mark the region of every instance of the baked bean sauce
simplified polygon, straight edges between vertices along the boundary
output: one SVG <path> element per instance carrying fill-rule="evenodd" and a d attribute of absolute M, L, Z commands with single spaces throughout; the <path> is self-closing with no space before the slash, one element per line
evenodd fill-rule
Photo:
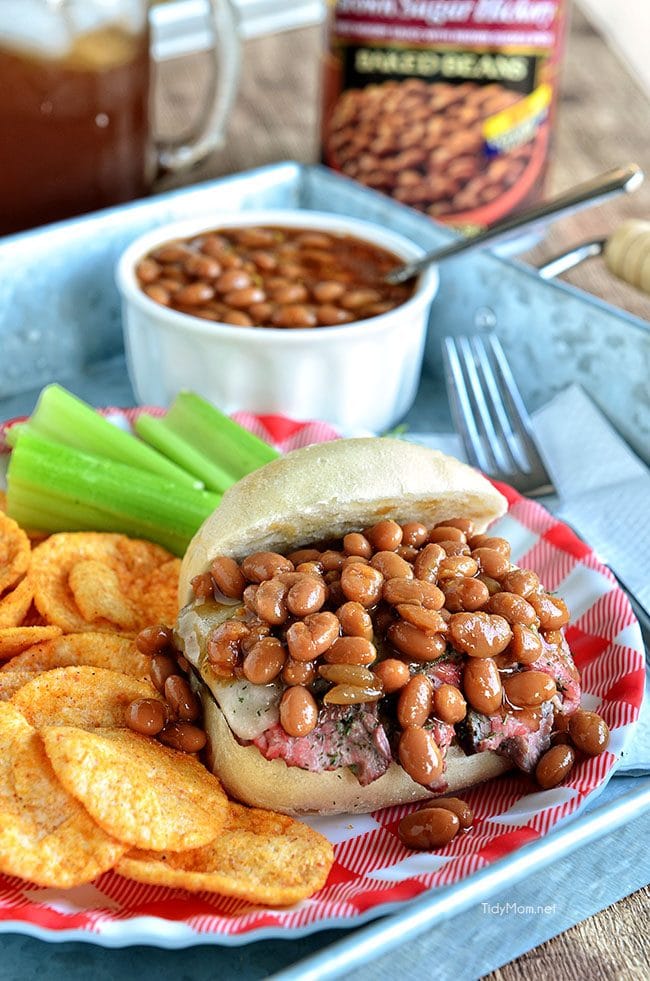
<path fill-rule="evenodd" d="M 445 753 L 453 740 L 470 753 L 495 749 L 548 789 L 567 777 L 578 759 L 605 751 L 610 733 L 602 717 L 579 708 L 580 680 L 562 632 L 570 617 L 563 600 L 546 592 L 535 573 L 511 564 L 509 543 L 501 537 L 475 534 L 470 520 L 450 518 L 430 529 L 415 521 L 401 525 L 387 518 L 369 528 L 352 530 L 340 540 L 315 543 L 283 555 L 271 551 L 253 553 L 240 560 L 218 555 L 207 571 L 193 578 L 194 604 L 228 612 L 207 631 L 203 656 L 215 678 L 280 686 L 279 723 L 285 738 L 311 737 L 330 711 L 340 708 L 375 712 L 384 727 L 392 755 L 417 783 L 444 793 Z M 164 702 L 144 700 L 131 706 L 128 725 L 178 748 L 194 753 L 204 746 L 199 703 L 188 682 L 189 663 L 174 648 L 174 636 L 168 627 L 149 627 L 136 638 L 139 650 L 152 656 L 151 677 Z M 464 802 L 436 797 L 400 826 L 400 838 L 411 847 L 440 847 L 473 822 Z"/>
<path fill-rule="evenodd" d="M 337 326 L 368 319 L 387 312 L 409 299 L 414 289 L 414 284 L 388 285 L 383 281 L 386 273 L 401 263 L 399 257 L 389 251 L 354 236 L 314 230 L 274 227 L 221 228 L 192 238 L 165 243 L 147 254 L 136 266 L 136 275 L 144 293 L 159 304 L 205 320 L 237 326 L 289 329 Z"/>

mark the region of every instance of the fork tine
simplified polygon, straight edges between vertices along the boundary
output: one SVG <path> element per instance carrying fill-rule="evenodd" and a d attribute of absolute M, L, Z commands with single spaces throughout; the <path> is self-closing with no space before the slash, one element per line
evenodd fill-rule
<path fill-rule="evenodd" d="M 548 477 L 545 465 L 540 455 L 532 433 L 532 427 L 530 419 L 504 353 L 503 349 L 499 341 L 494 335 L 489 335 L 488 340 L 491 349 L 499 380 L 509 405 L 511 415 L 516 421 L 521 442 L 525 448 L 528 459 L 527 471 L 531 472 L 535 468 Z"/>
<path fill-rule="evenodd" d="M 491 415 L 497 437 L 507 459 L 506 472 L 512 473 L 518 470 L 529 473 L 531 468 L 526 454 L 522 451 L 521 446 L 514 431 L 501 395 L 489 351 L 482 337 L 476 335 L 471 338 L 472 347 L 477 365 L 483 384 L 483 388 L 491 405 L 492 411 Z"/>
<path fill-rule="evenodd" d="M 502 450 L 501 442 L 496 432 L 479 375 L 469 338 L 462 336 L 457 339 L 459 352 L 468 382 L 470 398 L 473 405 L 476 424 L 483 438 L 482 442 L 490 462 L 488 473 L 506 472 L 510 471 L 510 465 Z"/>
<path fill-rule="evenodd" d="M 462 441 L 468 461 L 483 471 L 488 473 L 490 465 L 484 453 L 481 439 L 474 420 L 474 415 L 454 337 L 446 337 L 443 342 L 442 351 L 446 385 L 451 413 L 453 418 L 454 426 Z"/>

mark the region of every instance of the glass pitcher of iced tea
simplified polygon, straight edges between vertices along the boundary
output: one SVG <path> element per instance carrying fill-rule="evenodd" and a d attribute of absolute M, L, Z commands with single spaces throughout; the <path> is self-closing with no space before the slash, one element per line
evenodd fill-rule
<path fill-rule="evenodd" d="M 200 117 L 200 131 L 192 134 L 191 140 L 157 145 L 152 132 L 151 107 L 154 84 L 150 43 L 150 0 L 0 0 L 0 235 L 137 198 L 148 192 L 155 177 L 163 171 L 182 171 L 202 159 L 220 142 L 235 92 L 239 63 L 239 45 L 233 13 L 228 0 L 205 0 L 213 37 L 214 77 Z"/>

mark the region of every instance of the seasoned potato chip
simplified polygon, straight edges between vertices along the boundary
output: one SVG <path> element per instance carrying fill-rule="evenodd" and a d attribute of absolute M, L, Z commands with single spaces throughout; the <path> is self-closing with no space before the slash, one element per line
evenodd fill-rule
<path fill-rule="evenodd" d="M 0 701 L 7 701 L 12 698 L 15 693 L 33 676 L 20 671 L 14 671 L 10 670 L 6 667 L 0 671 Z"/>
<path fill-rule="evenodd" d="M 307 826 L 285 815 L 245 807 L 231 803 L 229 816 L 223 831 L 215 841 L 203 847 L 183 852 L 130 851 L 117 863 L 116 870 L 123 876 L 146 883 L 186 889 L 192 892 L 207 891 L 274 906 L 290 905 L 312 895 L 324 885 L 333 861 L 333 849 L 328 840 Z"/>
<path fill-rule="evenodd" d="M 40 613 L 32 601 L 32 603 L 23 618 L 22 626 L 49 626 L 48 622 Z M 30 580 L 30 585 L 33 587 Z"/>
<path fill-rule="evenodd" d="M 20 580 L 26 573 L 30 564 L 31 544 L 26 534 L 15 521 L 7 516 L 4 512 L 0 510 L 0 594 Z"/>
<path fill-rule="evenodd" d="M 76 726 L 90 729 L 104 727 L 122 727 L 126 725 L 126 710 L 132 701 L 142 698 L 154 698 L 160 700 L 161 696 L 151 684 L 113 670 L 82 665 L 58 668 L 44 672 L 26 683 L 12 698 L 12 703 L 22 712 L 29 723 L 38 729 L 55 725 Z"/>
<path fill-rule="evenodd" d="M 178 590 L 181 560 L 176 558 L 160 566 L 142 580 L 138 594 L 137 605 L 142 610 L 149 611 L 148 624 L 166 624 L 170 626 L 176 622 L 178 611 Z"/>
<path fill-rule="evenodd" d="M 164 548 L 145 541 L 130 539 L 123 535 L 88 532 L 55 533 L 33 550 L 29 573 L 33 586 L 36 606 L 48 622 L 57 624 L 66 632 L 84 632 L 89 630 L 114 632 L 125 629 L 121 624 L 106 618 L 107 609 L 95 619 L 89 620 L 84 616 L 77 603 L 69 580 L 73 569 L 77 563 L 92 561 L 108 566 L 115 574 L 125 604 L 134 604 L 140 593 L 141 585 L 153 571 L 171 560 L 172 556 Z M 153 622 L 149 608 L 145 605 L 137 609 L 135 618 L 128 631 L 135 632 Z M 84 593 L 86 603 L 91 604 L 91 586 Z M 121 618 L 124 612 L 122 607 L 117 615 Z M 78 592 L 82 587 L 78 580 L 76 584 Z"/>
<path fill-rule="evenodd" d="M 65 888 L 88 882 L 104 871 L 112 867 L 125 850 L 125 845 L 113 839 L 96 824 L 77 800 L 66 791 L 55 776 L 39 735 L 27 722 L 19 711 L 9 703 L 1 703 L 0 708 L 0 871 L 46 887 Z"/>
<path fill-rule="evenodd" d="M 24 678 L 14 690 L 43 672 L 57 668 L 82 665 L 105 668 L 124 673 L 145 682 L 149 682 L 151 658 L 137 650 L 133 638 L 117 635 L 88 632 L 90 633 L 62 635 L 50 641 L 35 645 L 12 659 L 0 669 L 0 700 L 6 687 L 5 674 L 10 674 Z"/>
<path fill-rule="evenodd" d="M 31 582 L 26 576 L 14 588 L 0 599 L 0 628 L 9 627 L 16 627 L 22 625 L 25 617 L 32 603 L 33 591 Z"/>
<path fill-rule="evenodd" d="M 94 560 L 83 560 L 75 564 L 71 569 L 68 581 L 76 604 L 85 620 L 90 623 L 98 620 L 105 619 L 127 631 L 134 631 L 138 624 L 138 615 L 133 603 L 122 593 L 117 573 L 106 563 Z"/>
<path fill-rule="evenodd" d="M 125 729 L 105 729 L 90 731 L 69 727 L 52 727 L 42 730 L 46 750 L 55 771 L 65 788 L 83 804 L 94 819 L 109 834 L 135 847 L 177 851 L 206 844 L 221 832 L 228 813 L 228 802 L 218 780 L 194 757 L 168 748 L 149 738 Z"/>
<path fill-rule="evenodd" d="M 57 626 L 24 626 L 0 628 L 0 660 L 6 660 L 19 654 L 36 644 L 60 636 L 61 628 Z"/>

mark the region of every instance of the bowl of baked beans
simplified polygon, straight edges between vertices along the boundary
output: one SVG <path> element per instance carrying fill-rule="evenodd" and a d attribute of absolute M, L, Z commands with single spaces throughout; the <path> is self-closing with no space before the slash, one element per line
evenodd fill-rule
<path fill-rule="evenodd" d="M 386 272 L 424 254 L 417 244 L 385 227 L 345 216 L 308 211 L 268 210 L 190 220 L 150 231 L 131 244 L 118 262 L 117 281 L 122 298 L 124 336 L 129 374 L 138 402 L 167 406 L 181 389 L 191 388 L 226 411 L 279 412 L 298 418 L 327 420 L 346 430 L 382 431 L 401 420 L 414 400 L 420 376 L 430 305 L 438 286 L 437 270 L 430 268 L 408 284 L 386 285 Z"/>

